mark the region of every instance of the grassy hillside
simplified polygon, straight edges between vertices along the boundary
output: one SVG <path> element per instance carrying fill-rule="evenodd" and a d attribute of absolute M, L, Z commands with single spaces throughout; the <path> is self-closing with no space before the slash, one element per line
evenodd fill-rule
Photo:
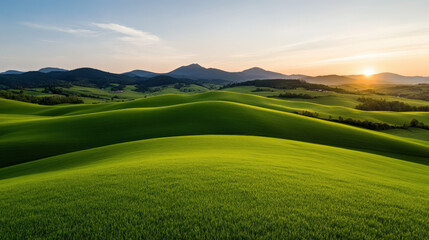
<path fill-rule="evenodd" d="M 187 95 L 170 94 L 125 102 L 45 106 L 0 99 L 0 222 L 0 239 L 119 239 L 285 239 L 289 238 L 316 239 L 427 239 L 429 235 L 427 228 L 429 212 L 429 158 L 428 131 L 421 129 L 374 131 L 299 115 L 292 112 L 306 110 L 324 115 L 339 116 L 398 123 L 416 118 L 429 124 L 429 113 L 413 112 L 370 112 L 297 100 L 284 100 L 239 93 L 217 91 Z"/>
<path fill-rule="evenodd" d="M 410 128 L 406 130 L 400 129 L 392 129 L 384 131 L 383 132 L 393 135 L 402 137 L 429 145 L 429 133 L 426 129 L 416 128 Z M 422 142 L 422 141 L 426 141 L 427 142 Z"/>
<path fill-rule="evenodd" d="M 342 106 L 329 106 L 322 104 L 308 102 L 313 99 L 305 99 L 309 101 L 302 101 L 298 99 L 293 99 L 289 100 L 268 98 L 245 94 L 220 91 L 215 92 L 208 92 L 200 94 L 181 95 L 173 94 L 165 95 L 121 103 L 89 104 L 85 105 L 55 106 L 41 106 L 26 104 L 0 99 L 0 113 L 15 114 L 23 114 L 55 116 L 90 113 L 129 108 L 142 108 L 168 106 L 186 103 L 209 101 L 227 101 L 287 112 L 305 111 L 318 112 L 321 117 L 327 118 L 330 116 L 337 119 L 340 116 L 344 118 L 349 118 L 381 122 L 385 122 L 391 124 L 401 125 L 409 122 L 414 118 L 429 124 L 429 112 L 385 112 L 387 111 L 374 112 L 362 111 Z M 328 101 L 336 102 L 335 98 Z"/>
<path fill-rule="evenodd" d="M 311 102 L 326 105 L 337 106 L 341 106 L 353 108 L 360 103 L 356 100 L 363 95 L 360 94 L 349 94 L 339 93 L 331 91 L 325 91 L 321 92 L 312 90 L 308 90 L 300 88 L 296 89 L 288 89 L 262 88 L 267 90 L 265 91 L 255 91 L 259 87 L 251 86 L 239 86 L 237 87 L 226 88 L 222 91 L 227 91 L 240 93 L 251 94 L 262 96 L 274 96 L 278 95 L 282 93 L 301 93 L 310 95 L 318 98 L 313 99 L 292 99 L 290 100 L 298 101 Z M 388 101 L 400 101 L 415 106 L 429 106 L 429 101 L 420 100 L 416 99 L 411 99 L 403 97 L 399 94 L 385 95 L 379 95 L 371 93 L 367 93 L 362 90 L 370 88 L 369 86 L 362 89 L 352 89 L 345 87 L 342 85 L 338 87 L 353 91 L 361 92 L 365 93 L 363 96 L 378 99 L 385 99 Z M 413 86 L 413 89 L 418 92 L 417 89 L 421 86 Z M 388 87 L 383 87 L 378 89 L 387 89 Z M 420 87 L 424 89 L 424 86 Z M 375 91 L 378 92 L 377 88 Z"/>
<path fill-rule="evenodd" d="M 429 208 L 428 167 L 417 164 L 371 154 L 287 140 L 246 136 L 193 136 L 146 140 L 115 145 L 62 155 L 33 162 L 0 169 L 0 235 L 4 238 L 82 238 L 105 239 L 111 238 L 182 239 L 200 238 L 243 239 L 291 238 L 394 239 L 398 238 L 425 239 L 429 237 L 427 229 Z"/>
<path fill-rule="evenodd" d="M 217 89 L 221 85 L 215 85 L 207 83 L 202 86 L 194 84 L 185 84 L 179 88 L 174 85 L 176 84 L 169 84 L 152 87 L 148 87 L 146 92 L 138 92 L 135 85 L 125 85 L 121 91 L 112 91 L 112 87 L 120 86 L 117 84 L 111 84 L 111 86 L 103 88 L 84 86 L 73 86 L 66 88 L 58 88 L 69 94 L 77 96 L 87 104 L 96 104 L 110 102 L 120 102 L 129 101 L 142 98 L 167 94 L 182 94 L 199 93 L 209 91 L 209 88 Z M 24 93 L 29 95 L 41 97 L 48 96 L 54 96 L 54 94 L 45 93 L 45 88 L 30 88 L 24 91 Z"/>
<path fill-rule="evenodd" d="M 85 149 L 123 142 L 151 138 L 187 135 L 216 134 L 231 134 L 265 136 L 310 142 L 377 153 L 429 164 L 424 158 L 429 155 L 429 146 L 405 140 L 399 137 L 331 122 L 315 119 L 280 111 L 248 105 L 223 101 L 202 101 L 163 107 L 122 109 L 76 115 L 47 118 L 36 117 L 33 121 L 7 122 L 0 124 L 0 154 L 5 157 L 0 163 L 1 167 L 73 151 Z"/>

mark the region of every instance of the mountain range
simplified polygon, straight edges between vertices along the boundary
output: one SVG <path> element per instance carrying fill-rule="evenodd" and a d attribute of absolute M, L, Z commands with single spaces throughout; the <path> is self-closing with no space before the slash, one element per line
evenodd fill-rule
<path fill-rule="evenodd" d="M 17 88 L 22 87 L 29 88 L 53 86 L 57 86 L 66 87 L 71 85 L 71 84 L 83 86 L 95 86 L 102 88 L 109 86 L 112 83 L 128 85 L 126 84 L 135 84 L 146 79 L 147 78 L 132 77 L 121 74 L 115 74 L 91 68 L 80 68 L 75 70 L 65 71 L 49 71 L 45 73 L 40 71 L 32 71 L 19 74 L 0 74 L 0 86 L 3 85 L 9 88 Z"/>
<path fill-rule="evenodd" d="M 145 77 L 152 77 L 158 75 L 166 75 L 177 78 L 183 78 L 197 80 L 225 80 L 233 82 L 240 82 L 249 80 L 260 79 L 296 79 L 297 76 L 302 77 L 303 75 L 286 75 L 279 73 L 268 71 L 261 68 L 256 67 L 245 70 L 241 72 L 230 72 L 219 69 L 213 68 L 205 68 L 197 64 L 190 64 L 192 65 L 183 66 L 176 69 L 167 73 L 156 73 L 148 71 L 138 70 L 131 71 L 123 74 L 130 76 Z"/>
<path fill-rule="evenodd" d="M 330 85 L 355 84 L 359 84 L 363 82 L 369 82 L 375 84 L 408 84 L 429 83 L 429 77 L 413 76 L 404 76 L 392 73 L 383 73 L 375 74 L 369 77 L 362 75 L 344 75 L 346 76 L 336 75 L 310 76 L 297 74 L 291 75 L 287 75 L 262 69 L 258 67 L 251 68 L 240 72 L 230 72 L 214 68 L 207 68 L 203 67 L 198 64 L 192 64 L 180 67 L 172 71 L 165 73 L 159 73 L 143 70 L 135 70 L 120 74 L 109 73 L 97 70 L 104 73 L 105 77 L 110 74 L 116 78 L 120 75 L 132 78 L 151 78 L 156 76 L 163 75 L 181 79 L 200 80 L 221 80 L 225 82 L 241 82 L 258 79 L 262 80 L 267 79 L 300 79 L 312 83 L 316 83 Z M 50 73 L 54 73 L 67 72 L 68 70 L 60 68 L 47 67 L 34 72 L 49 74 Z M 5 75 L 20 75 L 27 72 L 23 72 L 14 70 L 10 70 L 0 74 Z M 85 70 L 90 68 L 81 68 Z M 101 79 L 97 79 L 99 82 Z"/>

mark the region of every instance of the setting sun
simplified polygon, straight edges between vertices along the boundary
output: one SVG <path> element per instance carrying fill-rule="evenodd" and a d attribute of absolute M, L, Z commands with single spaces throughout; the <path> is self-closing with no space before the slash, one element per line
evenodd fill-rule
<path fill-rule="evenodd" d="M 364 75 L 368 77 L 374 74 L 375 74 L 375 70 L 371 68 L 369 68 L 365 69 L 362 73 Z"/>

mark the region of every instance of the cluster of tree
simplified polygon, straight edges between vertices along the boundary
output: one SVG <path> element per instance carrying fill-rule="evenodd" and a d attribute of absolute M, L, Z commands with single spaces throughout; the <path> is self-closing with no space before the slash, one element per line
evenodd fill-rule
<path fill-rule="evenodd" d="M 52 105 L 68 103 L 71 104 L 76 104 L 83 103 L 83 101 L 76 96 L 73 95 L 69 96 L 56 96 L 38 97 L 25 94 L 22 90 L 18 92 L 2 90 L 0 90 L 0 97 L 19 101 L 27 102 L 44 105 Z"/>
<path fill-rule="evenodd" d="M 362 90 L 356 90 L 356 93 L 363 95 L 373 94 L 374 95 L 387 95 L 384 93 L 380 92 L 373 89 L 366 89 Z"/>
<path fill-rule="evenodd" d="M 201 84 L 193 80 L 187 79 L 180 79 L 164 75 L 159 75 L 143 81 L 139 82 L 136 86 L 136 91 L 143 92 L 150 92 L 154 89 L 150 90 L 151 87 L 161 87 L 167 85 L 174 85 L 175 88 L 179 89 L 184 86 L 189 86 L 187 85 L 193 84 L 202 86 Z"/>
<path fill-rule="evenodd" d="M 286 93 L 279 94 L 278 96 L 273 96 L 271 97 L 286 98 L 297 98 L 308 99 L 312 99 L 317 98 L 316 96 L 312 96 L 308 94 L 298 93 L 299 94 L 295 93 L 290 93 L 286 92 Z"/>
<path fill-rule="evenodd" d="M 140 87 L 137 87 L 136 91 L 146 93 L 150 93 L 157 92 L 161 91 L 161 88 L 159 87 L 155 88 L 151 88 L 142 86 L 138 86 Z"/>
<path fill-rule="evenodd" d="M 429 125 L 427 125 L 422 122 L 420 122 L 416 119 L 412 119 L 409 123 L 405 123 L 401 126 L 378 122 L 374 122 L 366 120 L 358 120 L 350 118 L 345 119 L 339 115 L 338 119 L 334 119 L 331 115 L 328 119 L 323 118 L 319 118 L 319 114 L 316 112 L 303 111 L 301 112 L 294 112 L 297 114 L 310 117 L 341 123 L 373 130 L 379 130 L 396 129 L 400 128 L 402 129 L 406 129 L 410 127 L 420 128 L 429 130 Z"/>
<path fill-rule="evenodd" d="M 382 92 L 388 95 L 404 97 L 404 98 L 417 99 L 429 101 L 429 84 L 420 84 L 416 85 L 399 85 L 388 87 L 381 89 L 377 90 Z"/>
<path fill-rule="evenodd" d="M 190 84 L 180 83 L 176 83 L 175 85 L 174 83 L 174 88 L 180 90 L 182 88 L 190 86 L 188 85 Z"/>
<path fill-rule="evenodd" d="M 103 98 L 99 95 L 89 94 L 86 93 L 72 92 L 66 89 L 58 87 L 47 87 L 41 92 L 53 94 L 63 95 L 67 97 L 72 96 L 82 97 L 91 98 L 95 98 L 99 99 Z"/>
<path fill-rule="evenodd" d="M 121 84 L 117 85 L 112 85 L 110 91 L 118 91 L 125 90 L 123 89 L 127 86 L 124 84 Z"/>
<path fill-rule="evenodd" d="M 417 119 L 413 119 L 413 121 L 412 119 L 409 126 L 412 127 L 421 128 L 429 130 L 429 125 L 424 124 L 423 122 L 419 122 Z"/>
<path fill-rule="evenodd" d="M 257 89 L 250 91 L 253 92 L 274 92 L 274 90 L 265 88 L 255 88 Z"/>
<path fill-rule="evenodd" d="M 292 89 L 303 88 L 308 90 L 321 91 L 329 91 L 341 93 L 352 93 L 343 89 L 334 87 L 330 87 L 322 84 L 315 84 L 309 83 L 303 80 L 283 79 L 271 79 L 267 80 L 255 80 L 238 83 L 234 83 L 223 86 L 221 89 L 234 87 L 239 86 L 246 86 L 267 87 L 279 89 Z"/>
<path fill-rule="evenodd" d="M 341 116 L 337 119 L 331 119 L 331 121 L 348 124 L 349 125 L 356 126 L 368 129 L 375 130 L 384 130 L 398 128 L 402 128 L 401 126 L 391 125 L 386 123 L 374 122 L 366 120 L 356 120 L 351 118 L 343 119 Z"/>
<path fill-rule="evenodd" d="M 302 113 L 296 112 L 294 112 L 301 115 L 315 118 L 319 118 L 319 114 L 317 112 L 313 112 L 307 111 L 303 110 L 305 111 L 300 112 Z"/>
<path fill-rule="evenodd" d="M 361 97 L 357 99 L 358 101 L 363 102 L 355 107 L 357 108 L 355 109 L 370 111 L 395 111 L 399 112 L 416 111 L 429 111 L 429 106 L 412 106 L 406 103 L 398 101 L 387 101 L 384 99 L 375 99 L 371 98 Z"/>
<path fill-rule="evenodd" d="M 179 90 L 182 92 L 199 92 L 199 90 L 188 88 L 183 88 Z"/>
<path fill-rule="evenodd" d="M 42 92 L 47 93 L 56 94 L 63 95 L 67 95 L 67 92 L 63 89 L 58 87 L 48 86 L 50 87 L 46 87 Z"/>

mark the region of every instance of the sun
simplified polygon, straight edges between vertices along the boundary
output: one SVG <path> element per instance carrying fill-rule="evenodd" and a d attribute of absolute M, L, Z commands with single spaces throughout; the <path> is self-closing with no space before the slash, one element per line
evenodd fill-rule
<path fill-rule="evenodd" d="M 362 73 L 364 75 L 368 77 L 373 75 L 375 74 L 375 70 L 371 68 L 369 68 L 365 69 Z"/>

